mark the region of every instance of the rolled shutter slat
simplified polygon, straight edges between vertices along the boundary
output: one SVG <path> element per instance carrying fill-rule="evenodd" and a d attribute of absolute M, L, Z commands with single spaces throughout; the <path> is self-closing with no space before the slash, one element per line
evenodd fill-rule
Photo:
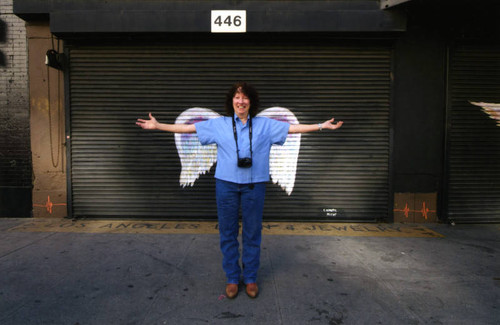
<path fill-rule="evenodd" d="M 388 218 L 389 208 L 389 126 L 391 49 L 386 46 L 359 46 L 319 44 L 311 45 L 268 44 L 264 46 L 252 44 L 196 44 L 175 43 L 155 46 L 94 46 L 74 44 L 70 46 L 71 185 L 73 216 L 78 217 L 111 217 L 216 219 L 213 171 L 199 177 L 193 188 L 179 186 L 180 163 L 172 134 L 142 130 L 134 125 L 136 118 L 145 117 L 151 111 L 161 122 L 172 123 L 181 112 L 192 107 L 205 107 L 222 114 L 226 91 L 234 81 L 248 80 L 259 90 L 262 108 L 281 106 L 292 110 L 301 123 L 318 123 L 332 116 L 346 122 L 339 131 L 306 134 L 302 136 L 294 190 L 290 196 L 276 185 L 269 183 L 264 216 L 266 220 L 374 221 Z M 326 214 L 333 209 L 337 211 L 336 215 Z"/>
<path fill-rule="evenodd" d="M 448 131 L 447 216 L 455 222 L 474 223 L 500 222 L 500 127 L 496 126 L 496 121 L 492 119 L 477 106 L 470 104 L 468 101 L 500 103 L 500 47 L 496 46 L 465 44 L 457 44 L 450 52 L 450 79 Z"/>

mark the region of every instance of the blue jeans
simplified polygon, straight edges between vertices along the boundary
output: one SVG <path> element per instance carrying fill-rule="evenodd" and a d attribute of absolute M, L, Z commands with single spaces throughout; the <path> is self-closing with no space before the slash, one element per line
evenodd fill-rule
<path fill-rule="evenodd" d="M 242 219 L 242 240 L 243 248 L 242 252 L 243 274 L 244 283 L 255 283 L 257 278 L 257 273 L 260 263 L 260 249 L 262 234 L 262 219 L 266 187 L 266 183 L 244 184 L 238 184 L 216 179 L 216 196 L 220 238 L 220 246 L 223 257 L 223 268 L 226 274 L 227 279 L 227 283 L 239 283 L 242 270 L 239 264 L 239 257 L 240 259 L 238 236 L 239 228 L 239 211 L 241 205 Z"/>

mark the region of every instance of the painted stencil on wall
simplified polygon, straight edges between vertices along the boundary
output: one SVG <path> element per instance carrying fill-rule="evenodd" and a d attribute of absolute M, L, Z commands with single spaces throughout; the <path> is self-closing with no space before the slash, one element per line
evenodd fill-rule
<path fill-rule="evenodd" d="M 191 134 L 185 133 L 182 134 L 176 133 L 175 136 L 176 147 L 181 161 L 181 172 L 179 180 L 181 186 L 193 186 L 196 180 L 203 174 L 207 173 L 211 168 L 217 159 L 217 148 L 215 144 L 202 146 L 195 133 Z M 278 185 L 290 196 L 294 187 L 301 138 L 301 134 L 288 134 L 285 144 L 281 146 L 275 145 L 272 146 L 270 154 L 270 173 L 273 183 Z M 221 117 L 221 115 L 209 109 L 203 108 L 190 108 L 181 113 L 174 123 L 179 124 L 193 124 L 202 121 L 214 118 Z M 295 116 L 289 109 L 281 107 L 271 107 L 260 112 L 257 116 L 262 116 L 289 123 L 290 124 L 299 124 L 298 120 Z"/>

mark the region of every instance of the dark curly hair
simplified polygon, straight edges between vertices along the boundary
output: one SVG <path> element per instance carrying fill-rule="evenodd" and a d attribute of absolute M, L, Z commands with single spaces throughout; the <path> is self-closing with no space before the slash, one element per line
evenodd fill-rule
<path fill-rule="evenodd" d="M 251 85 L 246 82 L 235 82 L 230 89 L 226 95 L 225 107 L 225 111 L 227 116 L 234 116 L 233 99 L 234 95 L 238 92 L 242 93 L 249 98 L 250 102 L 250 106 L 249 115 L 254 118 L 258 112 L 260 104 L 259 96 L 257 90 Z"/>

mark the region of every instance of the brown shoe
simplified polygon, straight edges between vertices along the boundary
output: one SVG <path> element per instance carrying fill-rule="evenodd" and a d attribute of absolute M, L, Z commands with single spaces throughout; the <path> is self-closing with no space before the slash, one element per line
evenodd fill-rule
<path fill-rule="evenodd" d="M 226 293 L 226 297 L 230 299 L 234 299 L 238 294 L 238 284 L 236 284 L 228 283 L 230 284 L 226 284 L 226 290 L 225 288 Z"/>
<path fill-rule="evenodd" d="M 247 295 L 251 298 L 256 298 L 259 292 L 259 291 L 258 287 L 256 283 L 248 283 L 250 284 L 246 284 L 246 291 Z"/>

